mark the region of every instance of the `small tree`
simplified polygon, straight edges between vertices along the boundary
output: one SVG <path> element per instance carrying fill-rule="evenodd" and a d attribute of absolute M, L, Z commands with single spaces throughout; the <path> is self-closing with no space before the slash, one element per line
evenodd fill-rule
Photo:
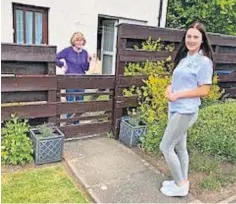
<path fill-rule="evenodd" d="M 198 20 L 205 25 L 208 32 L 236 35 L 236 0 L 213 0 L 209 1 L 205 0 L 168 0 L 167 27 L 178 28 L 184 28 L 192 22 Z"/>

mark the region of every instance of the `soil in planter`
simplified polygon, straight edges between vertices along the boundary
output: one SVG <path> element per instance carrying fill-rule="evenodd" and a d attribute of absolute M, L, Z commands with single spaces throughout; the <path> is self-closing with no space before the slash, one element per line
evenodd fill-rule
<path fill-rule="evenodd" d="M 137 126 L 145 126 L 146 124 L 142 121 L 140 121 Z M 127 123 L 134 127 L 136 127 L 134 125 L 129 122 L 129 120 L 126 120 Z"/>
<path fill-rule="evenodd" d="M 218 166 L 216 167 L 214 172 L 209 171 L 212 168 L 207 169 L 207 168 L 197 171 L 197 166 L 193 166 L 192 162 L 190 165 L 190 175 L 189 175 L 191 183 L 190 193 L 197 199 L 201 201 L 206 203 L 211 202 L 219 202 L 231 196 L 235 195 L 236 189 L 236 164 L 232 164 L 227 162 L 220 162 Z M 156 168 L 163 174 L 171 178 L 170 174 L 171 175 L 163 156 L 160 154 L 156 155 L 152 155 L 148 153 L 142 149 L 136 147 L 131 149 Z M 194 159 L 192 154 L 190 157 L 190 163 Z M 214 165 L 212 162 L 208 165 Z M 201 155 L 198 157 L 201 158 Z M 210 160 L 212 159 L 207 158 Z M 204 158 L 201 159 L 204 160 Z"/>

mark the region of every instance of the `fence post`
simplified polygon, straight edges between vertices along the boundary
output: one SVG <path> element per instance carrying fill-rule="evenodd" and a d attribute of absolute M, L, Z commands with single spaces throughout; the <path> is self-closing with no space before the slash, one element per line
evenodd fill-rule
<path fill-rule="evenodd" d="M 119 96 L 122 96 L 122 90 L 119 86 L 120 80 L 120 75 L 121 77 L 124 73 L 125 62 L 121 62 L 120 60 L 120 56 L 124 49 L 125 51 L 126 47 L 127 39 L 120 38 L 122 30 L 122 26 L 120 26 L 118 27 L 117 38 L 117 44 L 116 63 L 115 82 L 114 96 L 113 105 L 113 112 L 112 131 L 115 139 L 118 139 L 119 135 L 119 132 L 120 120 L 123 114 L 123 108 L 118 108 L 118 106 L 117 106 L 119 102 L 118 99 Z"/>
<path fill-rule="evenodd" d="M 57 102 L 57 79 L 56 70 L 56 66 L 55 62 L 48 62 L 47 65 L 48 75 L 53 75 L 55 78 L 52 79 L 55 80 L 55 90 L 48 90 L 48 103 L 53 102 Z M 53 124 L 56 125 L 57 119 L 57 112 L 56 110 L 54 116 L 48 117 L 48 122 Z"/>

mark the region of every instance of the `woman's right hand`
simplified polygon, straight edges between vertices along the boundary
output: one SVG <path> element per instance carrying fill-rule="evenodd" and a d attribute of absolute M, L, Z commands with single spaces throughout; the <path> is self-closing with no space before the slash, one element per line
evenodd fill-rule
<path fill-rule="evenodd" d="M 63 62 L 63 66 L 61 67 L 57 67 L 56 70 L 56 74 L 59 75 L 65 75 L 66 72 L 68 68 L 65 60 L 63 59 L 59 60 L 62 62 Z"/>
<path fill-rule="evenodd" d="M 64 75 L 67 70 L 68 69 L 67 64 L 65 59 L 60 60 L 64 63 L 64 67 L 63 65 L 62 69 L 64 73 Z"/>

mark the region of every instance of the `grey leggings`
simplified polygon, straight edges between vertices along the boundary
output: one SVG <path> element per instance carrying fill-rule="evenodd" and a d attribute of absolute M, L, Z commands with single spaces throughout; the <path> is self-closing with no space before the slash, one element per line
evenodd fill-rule
<path fill-rule="evenodd" d="M 198 115 L 198 113 L 190 114 L 181 114 L 176 112 L 169 115 L 169 120 L 163 137 L 160 145 L 160 149 L 164 155 L 166 161 L 168 165 L 175 183 L 178 184 L 182 181 L 186 179 L 188 179 L 189 157 L 187 149 L 187 130 L 196 122 Z"/>

